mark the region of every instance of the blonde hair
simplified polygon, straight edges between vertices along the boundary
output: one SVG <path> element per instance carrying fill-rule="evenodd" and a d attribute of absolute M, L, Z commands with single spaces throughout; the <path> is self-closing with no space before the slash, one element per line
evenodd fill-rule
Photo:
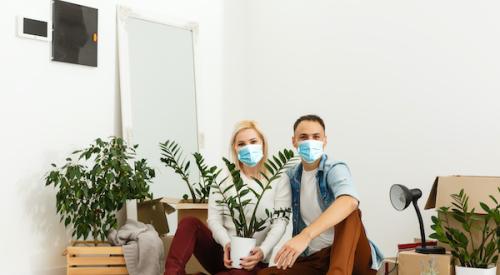
<path fill-rule="evenodd" d="M 263 156 L 257 165 L 260 172 L 265 172 L 266 170 L 264 165 L 267 160 L 268 154 L 268 146 L 267 141 L 262 131 L 256 122 L 251 120 L 244 120 L 237 123 L 233 132 L 230 143 L 230 150 L 232 157 L 233 161 L 236 165 L 239 170 L 241 170 L 243 164 L 239 161 L 238 156 L 237 150 L 235 148 L 236 137 L 242 130 L 251 129 L 255 131 L 262 141 Z"/>

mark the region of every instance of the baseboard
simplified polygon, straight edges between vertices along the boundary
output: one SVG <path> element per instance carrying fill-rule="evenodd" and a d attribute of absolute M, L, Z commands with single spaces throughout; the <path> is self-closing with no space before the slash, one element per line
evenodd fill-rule
<path fill-rule="evenodd" d="M 65 275 L 66 273 L 66 266 L 63 266 L 59 267 L 55 267 L 47 269 L 39 270 L 37 270 L 35 271 L 36 275 Z M 33 275 L 35 275 L 34 273 Z"/>

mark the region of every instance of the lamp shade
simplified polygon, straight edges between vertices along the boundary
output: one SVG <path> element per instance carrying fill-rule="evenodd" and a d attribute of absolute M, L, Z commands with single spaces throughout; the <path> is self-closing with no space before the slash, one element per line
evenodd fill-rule
<path fill-rule="evenodd" d="M 410 190 L 405 186 L 398 184 L 394 184 L 390 189 L 390 199 L 391 203 L 396 210 L 401 211 L 407 208 L 412 202 L 412 195 Z"/>

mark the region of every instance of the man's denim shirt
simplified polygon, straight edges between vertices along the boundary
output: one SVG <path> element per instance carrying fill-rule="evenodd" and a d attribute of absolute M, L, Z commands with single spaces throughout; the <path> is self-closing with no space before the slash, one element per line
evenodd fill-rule
<path fill-rule="evenodd" d="M 336 198 L 343 195 L 348 195 L 360 201 L 359 196 L 352 181 L 351 173 L 346 163 L 342 162 L 329 161 L 327 155 L 323 154 L 317 173 L 318 191 L 318 199 L 320 207 L 323 212 L 331 205 Z M 306 226 L 300 214 L 300 188 L 303 168 L 301 163 L 290 169 L 286 172 L 290 180 L 292 192 L 293 229 L 293 236 L 299 234 Z M 371 268 L 377 270 L 380 266 L 383 259 L 383 255 L 377 246 L 373 242 L 369 241 L 371 249 L 372 259 L 372 264 Z M 308 255 L 308 249 L 306 249 L 302 255 Z"/>

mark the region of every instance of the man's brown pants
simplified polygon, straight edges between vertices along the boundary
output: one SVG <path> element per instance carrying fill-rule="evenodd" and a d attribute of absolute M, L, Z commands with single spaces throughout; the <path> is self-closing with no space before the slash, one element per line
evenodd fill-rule
<path fill-rule="evenodd" d="M 361 219 L 361 212 L 356 210 L 340 223 L 335 226 L 334 240 L 332 246 L 323 249 L 311 255 L 304 257 L 299 257 L 293 266 L 284 270 L 274 267 L 266 268 L 258 272 L 258 275 L 276 275 L 280 274 L 303 275 L 314 275 L 318 274 L 337 275 L 374 275 L 378 272 L 370 268 L 372 263 L 370 246 Z"/>

